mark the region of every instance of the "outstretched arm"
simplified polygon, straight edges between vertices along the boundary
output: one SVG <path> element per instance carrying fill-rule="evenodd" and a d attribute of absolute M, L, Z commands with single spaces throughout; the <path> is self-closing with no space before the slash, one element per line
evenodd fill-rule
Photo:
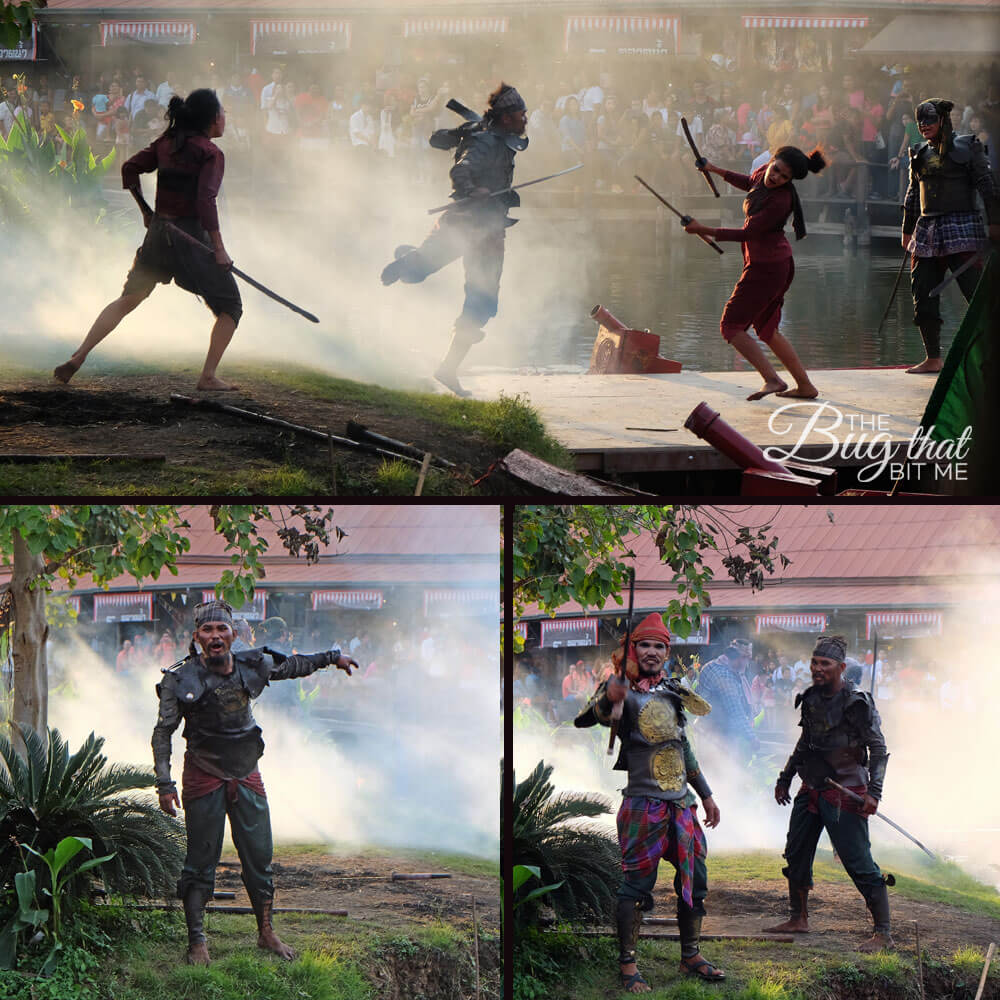
<path fill-rule="evenodd" d="M 339 649 L 334 648 L 328 651 L 311 654 L 296 654 L 288 656 L 269 650 L 273 663 L 269 676 L 270 681 L 306 677 L 318 670 L 331 665 L 343 670 L 350 676 L 352 667 L 357 669 L 358 665 L 350 656 L 341 653 Z"/>

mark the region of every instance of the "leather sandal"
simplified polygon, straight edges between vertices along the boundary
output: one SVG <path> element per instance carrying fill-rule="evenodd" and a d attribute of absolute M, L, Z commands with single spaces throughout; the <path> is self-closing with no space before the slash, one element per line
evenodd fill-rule
<path fill-rule="evenodd" d="M 722 981 L 726 978 L 724 971 L 716 968 L 708 961 L 703 959 L 693 964 L 689 964 L 687 960 L 681 958 L 680 969 L 684 974 L 696 976 L 701 979 L 712 982 Z"/>
<path fill-rule="evenodd" d="M 622 982 L 623 988 L 627 993 L 632 993 L 632 987 L 640 983 L 647 985 L 649 984 L 638 970 L 634 974 L 628 975 L 622 973 Z"/>

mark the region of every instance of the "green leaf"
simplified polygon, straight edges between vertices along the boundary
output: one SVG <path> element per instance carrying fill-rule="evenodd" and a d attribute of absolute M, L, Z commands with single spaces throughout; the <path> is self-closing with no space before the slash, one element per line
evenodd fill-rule
<path fill-rule="evenodd" d="M 92 849 L 92 842 L 90 838 L 82 838 L 74 836 L 69 836 L 61 840 L 57 846 L 52 866 L 54 875 L 58 873 L 65 865 L 83 849 Z"/>
<path fill-rule="evenodd" d="M 515 892 L 528 880 L 533 877 L 540 878 L 540 868 L 536 866 L 522 865 L 515 865 L 512 874 L 512 885 Z"/>

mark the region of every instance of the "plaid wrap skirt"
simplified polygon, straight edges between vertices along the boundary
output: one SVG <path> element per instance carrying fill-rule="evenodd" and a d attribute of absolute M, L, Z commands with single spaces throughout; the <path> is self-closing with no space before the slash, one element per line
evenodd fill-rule
<path fill-rule="evenodd" d="M 939 216 L 919 217 L 915 227 L 908 248 L 913 257 L 939 257 L 953 254 L 979 250 L 986 244 L 987 234 L 980 212 L 956 212 Z"/>

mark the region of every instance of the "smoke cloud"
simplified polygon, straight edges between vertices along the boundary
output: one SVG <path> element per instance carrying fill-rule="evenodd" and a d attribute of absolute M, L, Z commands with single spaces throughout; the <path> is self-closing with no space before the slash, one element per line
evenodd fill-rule
<path fill-rule="evenodd" d="M 253 706 L 267 748 L 259 764 L 267 792 L 275 841 L 336 844 L 339 849 L 363 844 L 436 849 L 496 858 L 499 850 L 499 795 L 498 630 L 468 623 L 462 625 L 464 648 L 481 651 L 474 663 L 448 670 L 447 676 L 433 678 L 418 664 L 406 663 L 387 678 L 349 677 L 329 667 L 303 682 L 291 680 L 272 683 Z M 50 722 L 75 748 L 92 730 L 106 739 L 104 751 L 111 762 L 153 766 L 150 740 L 157 710 L 155 667 L 136 674 L 118 673 L 75 637 L 59 635 L 49 654 L 50 674 L 60 680 L 50 693 Z M 316 679 L 332 693 L 323 710 L 302 704 Z M 179 785 L 185 745 L 179 728 L 173 737 L 172 774 Z"/>

